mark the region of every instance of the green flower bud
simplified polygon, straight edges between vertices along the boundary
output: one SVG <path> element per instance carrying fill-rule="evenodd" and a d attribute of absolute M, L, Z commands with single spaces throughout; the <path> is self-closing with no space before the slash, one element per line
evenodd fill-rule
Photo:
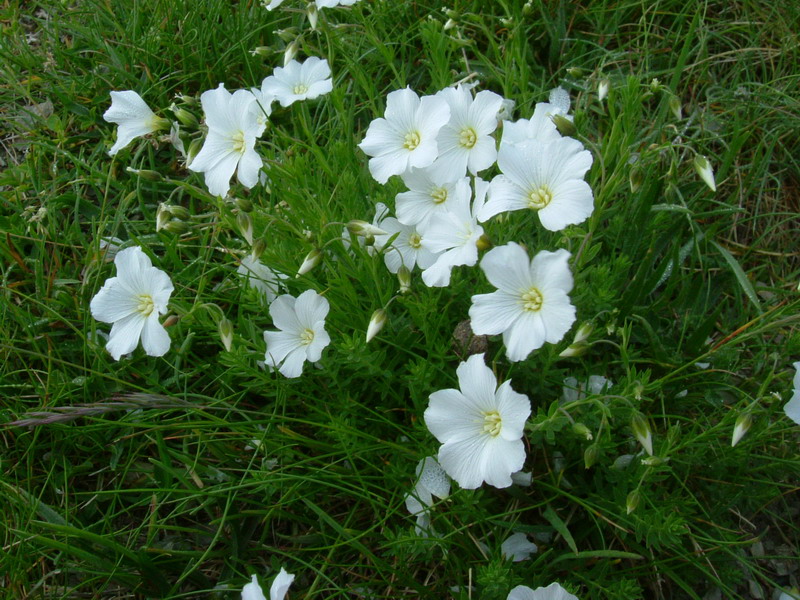
<path fill-rule="evenodd" d="M 676 119 L 677 120 L 681 120 L 682 116 L 682 109 L 680 101 L 676 96 L 671 96 L 669 99 L 669 106 L 670 110 Z"/>
<path fill-rule="evenodd" d="M 599 456 L 599 448 L 597 444 L 592 444 L 585 449 L 584 454 L 584 460 L 585 468 L 588 469 L 592 467 L 596 463 Z"/>
<path fill-rule="evenodd" d="M 713 170 L 710 163 L 706 157 L 701 155 L 696 155 L 693 162 L 694 167 L 696 171 L 701 178 L 712 191 L 717 191 Z"/>
<path fill-rule="evenodd" d="M 411 273 L 409 269 L 403 264 L 399 269 L 397 273 L 397 277 L 399 282 L 399 293 L 404 294 L 409 293 L 411 284 Z"/>
<path fill-rule="evenodd" d="M 320 250 L 314 247 L 306 256 L 298 271 L 296 278 L 307 273 L 321 263 L 323 255 Z"/>
<path fill-rule="evenodd" d="M 218 329 L 220 336 L 220 338 L 226 350 L 230 352 L 232 347 L 233 335 L 233 325 L 229 319 L 222 317 L 218 323 Z"/>
<path fill-rule="evenodd" d="M 641 492 L 637 489 L 632 491 L 627 495 L 626 502 L 626 510 L 627 514 L 631 514 L 638 506 L 641 500 Z"/>
<path fill-rule="evenodd" d="M 583 437 L 587 440 L 592 441 L 593 437 L 592 433 L 586 425 L 582 423 L 574 423 L 572 426 L 573 431 L 577 434 Z"/>
<path fill-rule="evenodd" d="M 189 226 L 186 222 L 173 220 L 165 224 L 163 228 L 169 232 L 177 235 L 181 235 L 189 231 Z"/>
<path fill-rule="evenodd" d="M 367 328 L 366 337 L 366 343 L 369 343 L 383 328 L 388 320 L 385 310 L 381 309 L 377 309 L 372 315 Z"/>
<path fill-rule="evenodd" d="M 154 182 L 163 181 L 164 179 L 162 175 L 156 171 L 152 170 L 139 169 L 135 169 L 131 167 L 127 167 L 126 171 L 135 175 L 145 180 Z"/>
<path fill-rule="evenodd" d="M 253 242 L 253 227 L 251 217 L 245 212 L 239 212 L 236 217 L 237 225 L 241 234 L 251 246 Z"/>
<path fill-rule="evenodd" d="M 753 421 L 751 412 L 743 412 L 736 419 L 731 442 L 731 447 L 735 447 L 742 438 L 749 430 L 751 428 Z"/>
<path fill-rule="evenodd" d="M 653 454 L 652 435 L 651 430 L 646 418 L 639 412 L 637 411 L 633 413 L 631 424 L 631 428 L 636 438 L 644 448 L 648 455 L 652 456 Z"/>
<path fill-rule="evenodd" d="M 185 221 L 190 219 L 190 215 L 189 211 L 185 207 L 177 205 L 168 205 L 167 208 L 170 214 L 174 217 L 181 220 Z"/>
<path fill-rule="evenodd" d="M 564 136 L 572 137 L 578 132 L 573 122 L 573 121 L 560 114 L 550 116 L 556 126 L 559 132 Z"/>

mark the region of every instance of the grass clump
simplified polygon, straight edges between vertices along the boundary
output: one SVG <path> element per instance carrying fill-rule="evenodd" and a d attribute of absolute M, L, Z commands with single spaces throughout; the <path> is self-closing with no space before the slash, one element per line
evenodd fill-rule
<path fill-rule="evenodd" d="M 270 12 L 256 2 L 89 2 L 16 4 L 0 9 L 3 119 L 0 158 L 0 349 L 2 530 L 1 583 L 14 597 L 236 598 L 252 573 L 269 583 L 282 566 L 297 576 L 289 595 L 308 598 L 505 597 L 517 584 L 538 587 L 557 581 L 580 598 L 693 598 L 766 596 L 798 585 L 798 427 L 784 415 L 800 347 L 797 325 L 798 101 L 798 10 L 755 3 L 483 3 L 359 2 L 348 8 L 320 9 L 315 30 L 304 7 L 290 1 Z M 575 137 L 591 152 L 594 210 L 587 220 L 557 232 L 542 229 L 536 216 L 513 212 L 482 225 L 496 247 L 514 241 L 536 250 L 569 250 L 577 321 L 561 342 L 546 345 L 521 362 L 508 361 L 501 336 L 474 336 L 467 323 L 471 296 L 492 291 L 481 268 L 456 266 L 448 288 L 427 288 L 416 270 L 405 295 L 381 258 L 342 229 L 352 219 L 372 221 L 378 201 L 393 207 L 403 182 L 376 183 L 358 146 L 395 89 L 432 94 L 461 80 L 515 101 L 514 118 L 527 118 L 557 85 L 569 92 Z M 102 119 L 112 90 L 136 90 L 159 116 L 175 121 L 178 107 L 192 116 L 182 128 L 186 149 L 196 152 L 205 132 L 199 95 L 223 82 L 228 90 L 255 87 L 291 53 L 328 59 L 334 87 L 328 95 L 274 110 L 259 147 L 265 180 L 250 190 L 233 181 L 229 199 L 214 197 L 162 133 L 137 140 L 111 159 L 114 127 Z M 458 488 L 430 509 L 430 528 L 416 529 L 404 499 L 414 488 L 416 463 L 440 449 L 423 416 L 432 392 L 457 387 L 456 366 L 481 351 L 498 378 L 530 398 L 533 410 L 524 435 L 529 486 Z M 161 358 L 149 357 L 139 348 L 119 362 L 109 356 L 89 302 L 114 272 L 105 245 L 141 246 L 175 285 L 169 305 L 170 350 Z M 264 330 L 274 329 L 267 299 L 237 272 L 255 246 L 292 296 L 314 289 L 332 306 L 324 325 L 331 339 L 320 361 L 295 380 L 264 368 Z M 517 563 L 502 557 L 501 544 L 516 531 L 538 544 L 538 552 Z M 717 186 L 713 193 L 694 168 L 696 156 L 707 156 Z M 384 308 L 389 320 L 374 340 L 365 342 L 370 316 Z M 320 250 L 321 264 L 295 278 L 304 256 Z M 168 227 L 156 229 L 163 205 L 173 207 Z M 730 443 L 737 422 L 750 425 L 734 448 Z M 220 336 L 223 317 L 232 327 L 230 350 Z M 577 345 L 572 338 L 583 325 L 592 332 Z M 642 445 L 648 429 L 652 453 Z"/>

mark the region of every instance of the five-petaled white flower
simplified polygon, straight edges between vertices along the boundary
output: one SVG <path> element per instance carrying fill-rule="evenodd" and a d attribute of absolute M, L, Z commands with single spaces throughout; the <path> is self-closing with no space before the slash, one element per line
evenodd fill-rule
<path fill-rule="evenodd" d="M 204 92 L 201 96 L 201 101 L 208 133 L 202 148 L 189 165 L 189 170 L 205 173 L 205 182 L 211 194 L 225 198 L 230 188 L 230 180 L 236 170 L 239 182 L 249 188 L 255 186 L 259 180 L 259 173 L 263 163 L 261 158 L 255 150 L 255 141 L 264 131 L 265 124 L 254 109 L 255 95 L 249 90 L 238 90 L 231 95 L 221 83 L 218 88 Z"/>
<path fill-rule="evenodd" d="M 159 321 L 159 314 L 167 313 L 167 303 L 174 288 L 169 276 L 163 271 L 153 266 L 150 260 L 139 247 L 133 247 L 118 252 L 114 259 L 118 275 L 108 279 L 90 302 L 91 313 L 96 320 L 107 323 L 113 323 L 106 348 L 115 360 L 135 349 L 141 338 L 144 351 L 151 356 L 162 356 L 168 351 L 170 344 L 169 335 Z"/>
<path fill-rule="evenodd" d="M 289 588 L 293 581 L 295 576 L 288 573 L 282 566 L 280 571 L 276 576 L 270 588 L 270 600 L 284 600 Z M 241 600 L 266 600 L 263 592 L 257 580 L 256 575 L 252 575 L 252 581 L 243 587 L 241 595 Z"/>
<path fill-rule="evenodd" d="M 321 358 L 322 351 L 330 342 L 330 338 L 324 328 L 325 320 L 329 310 L 329 302 L 313 290 L 307 290 L 296 298 L 288 294 L 281 295 L 272 302 L 269 309 L 274 324 L 280 331 L 264 331 L 266 346 L 265 364 L 289 378 L 299 377 L 302 372 L 305 361 L 316 362 Z"/>
<path fill-rule="evenodd" d="M 440 130 L 449 120 L 450 110 L 445 100 L 437 96 L 425 96 L 420 98 L 409 87 L 388 93 L 384 118 L 378 118 L 371 122 L 364 139 L 359 146 L 366 155 L 373 157 L 369 161 L 369 170 L 374 179 L 384 185 L 392 175 L 400 175 L 413 167 L 422 168 L 432 164 L 438 156 L 437 136 Z"/>
<path fill-rule="evenodd" d="M 569 593 L 558 583 L 553 583 L 546 587 L 540 587 L 534 590 L 529 587 L 521 585 L 512 589 L 506 600 L 578 600 L 577 597 Z"/>
<path fill-rule="evenodd" d="M 565 137 L 546 143 L 540 143 L 531 141 L 518 144 L 501 144 L 498 156 L 498 165 L 502 173 L 491 181 L 487 202 L 477 216 L 482 223 L 500 212 L 528 209 L 536 210 L 542 225 L 550 231 L 559 231 L 567 226 L 580 223 L 591 215 L 593 208 L 593 194 L 591 188 L 582 178 L 592 165 L 592 156 L 579 141 L 572 138 Z"/>
<path fill-rule="evenodd" d="M 436 94 L 445 99 L 450 109 L 450 120 L 441 130 L 437 139 L 439 154 L 437 162 L 444 171 L 451 173 L 453 178 L 463 176 L 467 170 L 474 175 L 494 164 L 497 157 L 496 141 L 491 135 L 497 127 L 497 116 L 502 106 L 503 98 L 493 92 L 486 90 L 480 92 L 473 98 L 469 87 L 462 84 L 455 88 L 449 87 Z"/>
<path fill-rule="evenodd" d="M 561 249 L 555 252 L 541 251 L 530 261 L 525 250 L 513 241 L 506 245 L 494 248 L 485 255 L 481 262 L 481 266 L 487 278 L 498 290 L 492 293 L 473 296 L 469 312 L 472 329 L 476 335 L 492 335 L 502 333 L 507 355 L 510 361 L 523 361 L 532 351 L 541 347 L 545 342 L 554 343 L 560 341 L 575 321 L 575 308 L 571 303 L 568 295 L 573 285 L 573 278 L 568 265 L 570 254 L 567 250 Z"/>
<path fill-rule="evenodd" d="M 793 382 L 794 388 L 792 398 L 788 401 L 784 407 L 784 411 L 787 416 L 800 426 L 800 362 L 796 362 L 792 364 L 796 370 Z"/>
<path fill-rule="evenodd" d="M 309 57 L 302 63 L 292 59 L 285 67 L 275 67 L 273 74 L 263 80 L 261 90 L 266 97 L 272 96 L 280 102 L 281 106 L 286 107 L 298 100 L 313 99 L 321 95 L 329 93 L 332 89 L 331 71 L 327 60 L 316 57 Z"/>
<path fill-rule="evenodd" d="M 169 128 L 170 122 L 166 119 L 157 117 L 137 92 L 129 91 L 110 91 L 112 105 L 103 115 L 104 120 L 118 125 L 116 141 L 109 151 L 109 155 L 113 156 L 120 150 L 127 146 L 134 138 L 144 136 L 164 128 Z"/>
<path fill-rule="evenodd" d="M 522 468 L 525 458 L 525 451 L 522 437 L 524 426 L 531 412 L 530 401 L 526 396 L 511 389 L 510 380 L 498 386 L 492 370 L 485 365 L 483 353 L 471 356 L 456 369 L 460 390 L 448 389 L 437 391 L 430 395 L 429 405 L 424 414 L 425 423 L 431 432 L 442 444 L 438 454 L 438 461 L 450 477 L 457 481 L 462 488 L 475 489 L 485 482 L 498 488 L 509 487 L 512 482 L 511 475 Z"/>

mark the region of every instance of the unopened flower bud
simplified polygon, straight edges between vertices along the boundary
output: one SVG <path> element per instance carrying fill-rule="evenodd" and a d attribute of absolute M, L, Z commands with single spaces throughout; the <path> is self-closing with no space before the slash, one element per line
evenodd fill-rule
<path fill-rule="evenodd" d="M 584 454 L 584 460 L 585 468 L 588 469 L 592 467 L 596 463 L 599 456 L 599 448 L 597 444 L 592 444 L 585 449 Z"/>
<path fill-rule="evenodd" d="M 197 118 L 191 113 L 185 109 L 178 107 L 173 103 L 170 107 L 170 109 L 179 122 L 186 127 L 193 129 L 197 128 L 199 125 Z"/>
<path fill-rule="evenodd" d="M 582 342 L 577 342 L 579 343 L 574 343 L 569 346 L 558 354 L 560 358 L 568 358 L 579 357 L 583 355 L 587 352 L 590 347 L 588 343 Z"/>
<path fill-rule="evenodd" d="M 246 212 L 239 212 L 236 217 L 237 225 L 241 234 L 251 246 L 253 242 L 253 227 L 251 218 Z"/>
<path fill-rule="evenodd" d="M 589 338 L 594 329 L 594 325 L 591 321 L 587 321 L 582 323 L 577 330 L 574 338 L 573 343 L 577 343 L 584 342 Z"/>
<path fill-rule="evenodd" d="M 716 192 L 716 185 L 712 168 L 710 163 L 706 157 L 701 155 L 696 155 L 693 162 L 695 169 L 701 178 L 712 191 Z"/>
<path fill-rule="evenodd" d="M 633 413 L 631 421 L 631 428 L 636 438 L 640 443 L 649 456 L 653 455 L 652 435 L 651 430 L 646 418 L 639 412 L 637 411 Z"/>
<path fill-rule="evenodd" d="M 171 214 L 167 205 L 160 203 L 157 210 L 156 221 L 156 230 L 157 232 L 164 228 L 167 223 L 171 220 Z"/>
<path fill-rule="evenodd" d="M 188 106 L 193 107 L 199 106 L 199 102 L 197 98 L 193 96 L 185 95 L 177 95 L 177 99 Z"/>
<path fill-rule="evenodd" d="M 676 96 L 671 96 L 669 99 L 669 108 L 676 120 L 681 120 L 682 116 L 682 109 L 680 101 Z"/>
<path fill-rule="evenodd" d="M 255 240 L 252 244 L 251 253 L 254 259 L 258 260 L 263 253 L 266 247 L 264 240 L 259 238 Z"/>
<path fill-rule="evenodd" d="M 182 221 L 172 220 L 165 224 L 163 228 L 167 231 L 173 234 L 181 235 L 189 231 L 189 225 Z"/>
<path fill-rule="evenodd" d="M 351 234 L 358 236 L 363 236 L 388 235 L 388 232 L 363 220 L 352 220 L 347 223 L 346 227 Z"/>
<path fill-rule="evenodd" d="M 157 182 L 158 181 L 163 181 L 163 176 L 158 172 L 153 170 L 139 169 L 135 169 L 131 167 L 127 167 L 126 170 L 131 173 L 145 180 Z"/>
<path fill-rule="evenodd" d="M 569 67 L 566 71 L 569 76 L 575 78 L 579 78 L 583 77 L 584 73 L 584 70 L 578 67 Z"/>
<path fill-rule="evenodd" d="M 297 39 L 295 39 L 287 45 L 284 54 L 284 68 L 296 57 L 299 49 L 299 43 Z"/>
<path fill-rule="evenodd" d="M 252 201 L 246 198 L 236 198 L 235 203 L 238 209 L 247 213 L 252 212 L 253 208 L 253 204 Z"/>
<path fill-rule="evenodd" d="M 288 43 L 294 41 L 298 37 L 299 33 L 298 28 L 294 27 L 273 31 L 282 41 Z"/>
<path fill-rule="evenodd" d="M 573 136 L 577 133 L 577 129 L 572 121 L 563 115 L 559 114 L 551 115 L 551 119 L 556 126 L 557 130 L 564 136 Z"/>
<path fill-rule="evenodd" d="M 185 207 L 178 205 L 168 205 L 167 209 L 172 216 L 178 219 L 185 221 L 190 219 L 190 215 L 189 211 Z"/>
<path fill-rule="evenodd" d="M 296 277 L 306 274 L 319 264 L 322 260 L 322 253 L 319 249 L 315 248 L 309 252 L 298 270 Z"/>
<path fill-rule="evenodd" d="M 443 27 L 443 31 L 448 31 L 452 29 L 456 26 L 456 21 L 452 19 L 448 19 L 445 23 Z"/>
<path fill-rule="evenodd" d="M 610 85 L 609 79 L 605 79 L 600 80 L 598 84 L 597 92 L 598 96 L 598 101 L 603 101 L 607 97 Z"/>
<path fill-rule="evenodd" d="M 397 277 L 399 282 L 399 292 L 404 295 L 410 291 L 411 283 L 411 273 L 409 269 L 403 264 L 399 269 L 397 273 Z"/>
<path fill-rule="evenodd" d="M 441 10 L 443 10 L 448 19 L 458 20 L 460 18 L 460 14 L 457 10 L 453 9 L 448 9 L 444 8 Z"/>
<path fill-rule="evenodd" d="M 529 1 L 524 4 L 522 8 L 522 12 L 523 16 L 528 16 L 534 12 L 534 8 L 532 2 Z"/>
<path fill-rule="evenodd" d="M 266 46 L 259 46 L 250 51 L 251 56 L 256 56 L 264 58 L 268 57 L 272 52 L 270 48 Z"/>
<path fill-rule="evenodd" d="M 581 436 L 590 441 L 594 438 L 589 428 L 585 424 L 581 423 L 574 423 L 572 427 L 573 430 L 576 434 Z"/>
<path fill-rule="evenodd" d="M 233 325 L 229 319 L 222 317 L 218 323 L 218 329 L 220 336 L 220 338 L 227 352 L 230 352 L 232 347 L 233 335 Z"/>
<path fill-rule="evenodd" d="M 641 461 L 643 465 L 650 466 L 659 466 L 668 462 L 669 462 L 669 458 L 664 458 L 656 456 L 649 456 Z"/>
<path fill-rule="evenodd" d="M 312 2 L 310 2 L 307 7 L 307 14 L 308 20 L 312 30 L 316 30 L 318 19 L 318 14 L 316 4 Z"/>
<path fill-rule="evenodd" d="M 165 321 L 161 324 L 166 328 L 170 327 L 174 325 L 179 321 L 179 317 L 176 315 L 170 315 L 164 320 Z"/>
<path fill-rule="evenodd" d="M 650 90 L 653 94 L 659 93 L 663 88 L 663 86 L 658 78 L 653 78 L 649 84 Z"/>
<path fill-rule="evenodd" d="M 731 447 L 735 447 L 737 444 L 748 431 L 752 425 L 752 414 L 749 412 L 743 412 L 736 419 L 731 442 Z"/>
<path fill-rule="evenodd" d="M 372 315 L 367 328 L 366 337 L 366 343 L 369 343 L 384 327 L 387 321 L 387 313 L 382 309 L 377 309 Z"/>
<path fill-rule="evenodd" d="M 640 189 L 642 184 L 644 180 L 644 176 L 642 171 L 640 167 L 634 165 L 631 169 L 629 175 L 629 180 L 630 188 L 632 193 L 636 193 Z"/>
<path fill-rule="evenodd" d="M 641 500 L 641 492 L 637 489 L 632 491 L 627 495 L 626 502 L 626 510 L 627 514 L 631 514 L 638 506 Z"/>
<path fill-rule="evenodd" d="M 203 140 L 199 139 L 193 139 L 190 143 L 188 148 L 186 152 L 186 167 L 190 166 L 192 162 L 199 152 L 203 144 Z"/>
<path fill-rule="evenodd" d="M 482 234 L 479 238 L 476 243 L 477 248 L 480 252 L 488 249 L 492 247 L 492 243 L 489 237 L 484 234 Z"/>

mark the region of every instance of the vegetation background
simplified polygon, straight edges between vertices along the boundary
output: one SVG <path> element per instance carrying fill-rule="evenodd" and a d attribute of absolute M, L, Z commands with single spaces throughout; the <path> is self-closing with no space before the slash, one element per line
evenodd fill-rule
<path fill-rule="evenodd" d="M 317 30 L 310 30 L 303 3 L 292 0 L 270 13 L 254 0 L 5 1 L 0 4 L 0 394 L 0 545 L 0 583 L 7 598 L 235 598 L 252 572 L 268 585 L 281 566 L 297 576 L 291 598 L 503 598 L 518 583 L 536 587 L 557 580 L 582 598 L 769 598 L 800 583 L 799 428 L 783 415 L 800 349 L 798 318 L 800 175 L 799 6 L 791 0 L 661 1 L 362 1 L 353 7 L 321 10 Z M 387 327 L 368 346 L 363 339 L 371 313 L 395 296 L 398 281 L 356 244 L 349 253 L 339 240 L 342 221 L 372 218 L 376 201 L 391 202 L 401 183 L 375 184 L 357 147 L 372 119 L 382 114 L 387 93 L 406 85 L 429 94 L 465 78 L 516 101 L 515 117 L 527 117 L 554 86 L 570 91 L 578 136 L 596 156 L 589 178 L 597 203 L 589 222 L 552 235 L 530 218 L 493 222 L 487 231 L 496 244 L 523 240 L 530 249 L 570 249 L 579 322 L 594 323 L 590 350 L 579 358 L 558 358 L 571 339 L 510 365 L 498 339 L 471 339 L 464 325 L 471 294 L 491 291 L 479 269 L 459 268 L 449 289 L 428 289 L 416 278 L 411 293 L 392 301 Z M 228 89 L 256 86 L 278 65 L 293 38 L 302 56 L 325 56 L 332 66 L 335 87 L 329 96 L 275 111 L 260 150 L 267 160 L 268 186 L 232 190 L 239 204 L 213 200 L 168 143 L 138 140 L 114 159 L 107 156 L 115 128 L 102 120 L 113 90 L 135 89 L 163 117 L 178 95 L 193 97 L 223 81 Z M 533 400 L 526 469 L 534 475 L 530 488 L 459 490 L 432 508 L 436 537 L 419 537 L 404 504 L 418 461 L 438 450 L 421 417 L 431 391 L 456 386 L 455 366 L 482 344 L 496 372 Z M 292 275 L 314 244 L 326 246 L 324 265 L 286 285 L 295 296 L 308 287 L 324 292 L 332 307 L 326 326 L 333 340 L 320 365 L 293 381 L 262 370 L 263 330 L 271 325 L 266 306 L 235 272 L 249 248 L 236 225 L 247 206 L 266 264 Z M 100 239 L 111 235 L 144 246 L 174 281 L 172 350 L 158 360 L 138 352 L 118 363 L 105 352 L 88 301 L 114 270 L 100 251 Z M 606 393 L 584 395 L 565 416 L 559 403 L 565 378 L 574 376 L 573 390 L 593 374 L 614 381 Z M 541 548 L 529 561 L 510 563 L 500 555 L 500 543 L 516 530 L 529 533 Z M 155 215 L 162 201 L 190 209 L 189 225 L 155 233 Z M 644 461 L 629 424 L 639 411 L 652 429 L 657 460 Z M 716 176 L 716 193 L 704 184 L 691 165 L 696 154 L 708 156 Z M 235 325 L 234 349 L 225 352 L 216 330 L 222 313 Z M 734 423 L 748 414 L 753 424 L 738 445 L 730 447 Z M 126 172 L 127 166 L 158 172 L 157 182 Z M 604 80 L 610 85 L 605 100 L 596 93 Z M 590 441 L 570 421 L 587 425 Z"/>

